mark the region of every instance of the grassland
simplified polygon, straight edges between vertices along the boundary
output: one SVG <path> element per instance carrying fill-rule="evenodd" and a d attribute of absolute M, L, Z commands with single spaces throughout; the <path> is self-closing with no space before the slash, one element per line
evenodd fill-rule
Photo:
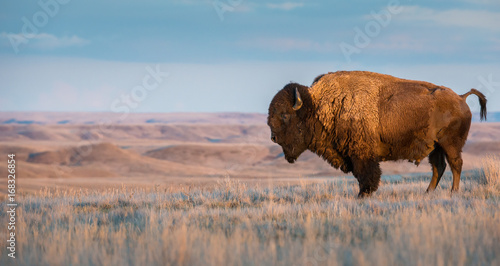
<path fill-rule="evenodd" d="M 429 194 L 424 193 L 430 178 L 417 176 L 394 181 L 386 181 L 371 198 L 357 199 L 357 182 L 353 179 L 334 179 L 325 182 L 311 183 L 304 179 L 299 184 L 279 185 L 249 184 L 228 178 L 219 180 L 218 184 L 201 187 L 167 187 L 157 186 L 151 189 L 119 187 L 103 191 L 80 189 L 59 190 L 45 189 L 36 194 L 22 196 L 19 200 L 16 229 L 18 253 L 15 260 L 8 257 L 5 247 L 1 249 L 0 265 L 500 265 L 500 164 L 497 157 L 485 160 L 484 169 L 463 177 L 460 192 L 450 196 L 451 179 L 446 175 L 437 190 Z M 7 239 L 7 215 L 3 210 L 0 215 L 0 239 Z M 1 210 L 8 208 L 2 203 Z"/>

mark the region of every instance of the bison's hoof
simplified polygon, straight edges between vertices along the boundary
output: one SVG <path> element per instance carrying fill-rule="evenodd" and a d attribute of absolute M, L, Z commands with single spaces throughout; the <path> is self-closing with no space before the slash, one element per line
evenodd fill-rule
<path fill-rule="evenodd" d="M 367 192 L 361 191 L 363 192 L 359 192 L 358 197 L 360 199 L 368 197 L 372 194 Z"/>

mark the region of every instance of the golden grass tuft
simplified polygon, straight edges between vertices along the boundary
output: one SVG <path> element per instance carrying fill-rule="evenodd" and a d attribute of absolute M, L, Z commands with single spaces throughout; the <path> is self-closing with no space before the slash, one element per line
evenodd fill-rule
<path fill-rule="evenodd" d="M 487 186 L 490 190 L 494 190 L 499 191 L 500 189 L 500 158 L 496 155 L 488 155 L 482 162 L 482 166 L 483 172 L 482 170 L 481 180 L 483 184 Z"/>

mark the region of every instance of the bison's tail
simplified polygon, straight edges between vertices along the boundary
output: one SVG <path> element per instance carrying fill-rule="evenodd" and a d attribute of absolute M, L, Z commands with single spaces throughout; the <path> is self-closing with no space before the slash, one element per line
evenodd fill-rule
<path fill-rule="evenodd" d="M 487 112 L 486 106 L 487 100 L 485 96 L 479 91 L 475 89 L 471 89 L 470 91 L 460 96 L 465 100 L 469 95 L 473 94 L 477 96 L 478 96 L 480 105 L 480 120 L 486 120 L 486 116 Z"/>

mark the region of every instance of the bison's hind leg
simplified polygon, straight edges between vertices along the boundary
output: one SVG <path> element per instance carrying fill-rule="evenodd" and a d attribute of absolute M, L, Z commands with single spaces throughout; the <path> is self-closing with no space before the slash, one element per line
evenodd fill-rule
<path fill-rule="evenodd" d="M 446 159 L 451 169 L 453 177 L 452 189 L 450 190 L 453 192 L 459 190 L 460 176 L 461 176 L 463 161 L 461 156 L 461 152 L 463 145 L 464 147 L 465 140 L 460 140 L 460 139 L 455 142 L 443 142 L 445 143 L 439 142 L 444 151 L 446 155 Z"/>
<path fill-rule="evenodd" d="M 429 161 L 432 166 L 432 170 L 433 172 L 431 181 L 427 189 L 427 192 L 434 191 L 437 186 L 446 168 L 445 155 L 445 153 L 443 149 L 439 144 L 435 143 L 434 147 L 436 148 L 429 154 Z"/>
<path fill-rule="evenodd" d="M 353 160 L 353 175 L 355 176 L 359 183 L 360 190 L 358 196 L 361 198 L 369 195 L 377 190 L 380 182 L 381 175 L 381 171 L 380 166 L 378 161 L 370 160 Z"/>
<path fill-rule="evenodd" d="M 439 145 L 441 146 L 444 151 L 446 155 L 446 159 L 451 169 L 453 177 L 452 189 L 450 190 L 453 192 L 459 190 L 460 176 L 461 176 L 463 161 L 461 155 L 462 149 L 465 144 L 467 137 L 470 125 L 470 117 L 466 117 L 466 118 L 456 121 L 447 128 L 443 135 L 446 136 L 438 141 Z"/>
<path fill-rule="evenodd" d="M 446 157 L 452 171 L 453 177 L 453 182 L 451 191 L 453 192 L 459 190 L 460 176 L 461 176 L 463 161 L 461 157 L 461 152 L 456 151 L 458 152 L 453 152 L 447 153 L 447 157 Z"/>

